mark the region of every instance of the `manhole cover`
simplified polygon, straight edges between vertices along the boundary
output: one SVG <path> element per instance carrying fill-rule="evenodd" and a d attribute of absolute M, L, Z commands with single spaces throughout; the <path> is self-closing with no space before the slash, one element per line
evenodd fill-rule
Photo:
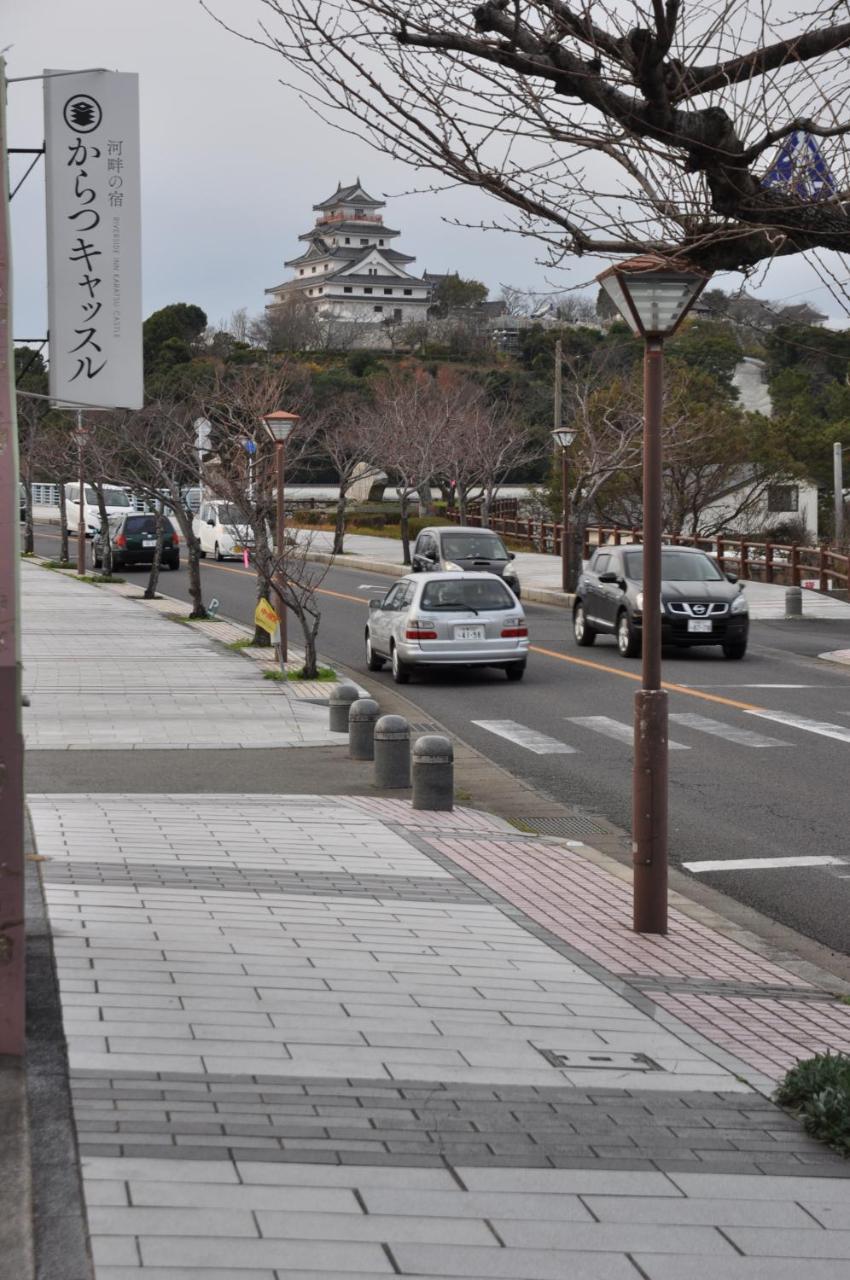
<path fill-rule="evenodd" d="M 610 829 L 591 819 L 580 815 L 575 816 L 532 818 L 516 818 L 510 819 L 511 824 L 520 831 L 536 834 L 560 836 L 570 838 L 598 834 L 608 834 Z"/>
<path fill-rule="evenodd" d="M 639 1053 L 592 1051 L 581 1051 L 560 1052 L 536 1047 L 540 1054 L 553 1066 L 564 1069 L 577 1070 L 626 1070 L 644 1072 L 664 1070 L 661 1066 L 645 1054 Z"/>

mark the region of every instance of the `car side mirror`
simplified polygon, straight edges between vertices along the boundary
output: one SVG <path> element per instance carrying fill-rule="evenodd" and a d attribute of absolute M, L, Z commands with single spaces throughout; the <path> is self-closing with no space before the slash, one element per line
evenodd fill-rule
<path fill-rule="evenodd" d="M 508 551 L 507 554 L 508 559 L 512 561 L 516 559 L 516 553 L 512 552 L 513 551 Z"/>
<path fill-rule="evenodd" d="M 738 582 L 738 575 L 731 573 L 726 573 L 726 578 L 730 583 L 735 584 Z"/>
<path fill-rule="evenodd" d="M 215 527 L 215 523 L 216 523 L 214 518 L 210 519 L 208 519 L 206 523 L 211 527 Z"/>
<path fill-rule="evenodd" d="M 370 598 L 368 602 L 368 606 L 370 610 L 377 610 L 383 608 L 383 598 Z"/>
<path fill-rule="evenodd" d="M 617 584 L 620 580 L 616 572 L 610 571 L 606 571 L 599 575 L 598 581 L 603 584 Z"/>

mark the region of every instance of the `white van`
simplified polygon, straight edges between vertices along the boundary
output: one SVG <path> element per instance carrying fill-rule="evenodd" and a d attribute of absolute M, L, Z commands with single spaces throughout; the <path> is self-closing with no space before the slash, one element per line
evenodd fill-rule
<path fill-rule="evenodd" d="M 252 531 L 243 514 L 234 503 L 221 500 L 207 500 L 202 503 L 199 513 L 193 520 L 193 531 L 200 543 L 200 553 L 203 558 L 210 553 L 218 562 L 227 557 L 242 557 L 244 551 L 253 549 L 254 540 Z"/>
<path fill-rule="evenodd" d="M 84 509 L 83 513 L 86 537 L 91 537 L 100 530 L 101 519 L 95 490 L 86 484 L 84 491 Z M 104 496 L 108 517 L 125 514 L 129 510 L 134 509 L 133 503 L 129 495 L 124 489 L 114 486 L 104 486 Z M 78 483 L 65 484 L 66 511 L 68 530 L 76 533 L 79 527 L 80 507 L 80 487 Z"/>

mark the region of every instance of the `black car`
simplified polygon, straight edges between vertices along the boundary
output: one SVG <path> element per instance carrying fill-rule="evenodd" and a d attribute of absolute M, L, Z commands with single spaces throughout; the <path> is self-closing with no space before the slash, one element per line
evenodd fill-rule
<path fill-rule="evenodd" d="M 130 512 L 112 517 L 107 526 L 107 534 L 112 545 L 113 568 L 120 569 L 135 565 L 151 565 L 156 547 L 156 515 Z M 170 519 L 166 517 L 163 521 L 161 541 L 163 546 L 162 564 L 174 571 L 180 568 L 179 537 Z M 92 559 L 94 568 L 102 568 L 104 548 L 104 531 L 102 527 L 94 536 L 92 543 Z"/>
<path fill-rule="evenodd" d="M 493 573 L 501 577 L 519 599 L 520 585 L 516 571 L 512 563 L 516 556 L 507 550 L 498 535 L 489 529 L 451 526 L 435 526 L 420 530 L 411 558 L 413 572 L 444 571 L 450 572 L 456 570 Z"/>
<path fill-rule="evenodd" d="M 747 601 L 735 575 L 723 573 L 715 560 L 704 552 L 691 548 L 663 547 L 662 552 L 662 643 L 683 647 L 702 645 L 722 646 L 725 658 L 743 659 L 747 646 L 749 619 Z M 574 636 L 580 646 L 592 645 L 598 634 L 615 634 L 620 654 L 633 658 L 641 652 L 643 597 L 643 548 L 638 546 L 598 547 L 577 583 L 573 614 Z"/>

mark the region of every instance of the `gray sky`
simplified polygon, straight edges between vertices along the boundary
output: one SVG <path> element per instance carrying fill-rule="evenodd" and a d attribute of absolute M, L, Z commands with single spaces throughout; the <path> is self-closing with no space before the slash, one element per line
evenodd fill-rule
<path fill-rule="evenodd" d="M 200 304 L 214 324 L 241 306 L 256 315 L 264 306 L 263 290 L 289 276 L 282 262 L 298 252 L 297 236 L 313 224 L 312 205 L 358 175 L 373 194 L 390 196 L 385 220 L 403 232 L 397 246 L 417 256 L 411 270 L 454 271 L 483 280 L 496 297 L 503 283 L 545 290 L 579 283 L 595 270 L 588 262 L 556 281 L 535 263 L 536 245 L 519 237 L 449 226 L 444 219 L 472 222 L 499 217 L 499 204 L 470 189 L 402 198 L 398 193 L 429 183 L 429 177 L 408 170 L 319 120 L 280 82 L 280 58 L 234 38 L 217 26 L 193 0 L 7 0 L 2 31 L 10 77 L 38 74 L 45 68 L 72 69 L 101 66 L 140 74 L 142 150 L 143 303 L 145 314 L 174 301 Z M 46 327 L 43 166 L 39 164 L 12 202 L 16 337 L 42 337 Z M 758 291 L 764 297 L 806 299 L 836 317 L 841 313 L 812 270 L 800 257 L 781 262 Z M 38 146 L 43 138 L 42 85 L 37 81 L 8 87 L 10 146 Z M 253 0 L 211 0 L 220 16 L 245 28 L 260 10 Z M 12 157 L 12 186 L 23 171 L 25 157 Z"/>

